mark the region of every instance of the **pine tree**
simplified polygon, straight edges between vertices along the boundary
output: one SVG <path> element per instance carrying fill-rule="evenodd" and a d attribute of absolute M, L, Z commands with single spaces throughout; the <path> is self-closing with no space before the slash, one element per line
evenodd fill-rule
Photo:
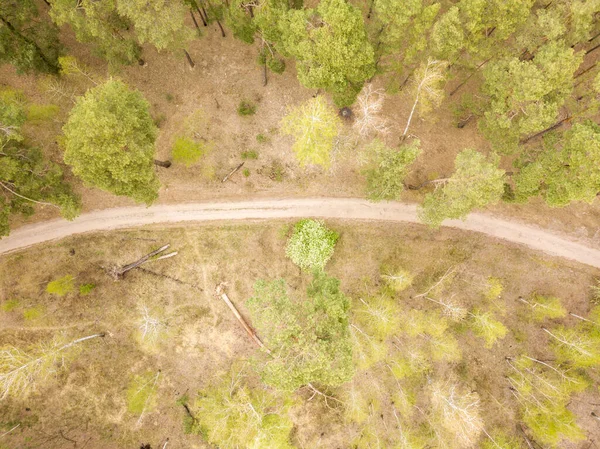
<path fill-rule="evenodd" d="M 90 90 L 82 97 L 78 98 L 63 129 L 65 134 L 65 162 L 72 166 L 74 173 L 88 183 L 115 194 L 129 196 L 139 202 L 152 203 L 158 196 L 159 183 L 154 170 L 154 147 L 157 131 L 149 111 L 149 104 L 138 91 L 130 90 L 122 81 L 111 80 Z"/>
<path fill-rule="evenodd" d="M 9 63 L 15 66 L 19 73 L 35 71 L 55 74 L 59 72 L 58 55 L 61 47 L 58 38 L 58 31 L 54 25 L 40 18 L 39 11 L 34 0 L 0 0 L 0 63 Z"/>
<path fill-rule="evenodd" d="M 582 61 L 582 53 L 576 53 L 561 41 L 553 41 L 544 45 L 530 62 L 516 57 L 506 58 L 487 65 L 484 71 L 485 83 L 483 89 L 490 99 L 490 105 L 480 124 L 481 130 L 497 150 L 507 153 L 513 152 L 517 149 L 520 139 L 545 129 L 556 121 L 560 109 L 573 89 L 573 74 Z"/>
<path fill-rule="evenodd" d="M 322 88 L 333 94 L 335 104 L 339 107 L 351 105 L 362 88 L 363 82 L 374 75 L 374 52 L 368 40 L 360 11 L 345 0 L 322 0 L 315 9 L 299 10 L 289 10 L 283 19 L 280 28 L 283 34 L 281 41 L 286 54 L 293 56 L 296 60 L 299 81 L 307 88 Z"/>
<path fill-rule="evenodd" d="M 497 161 L 493 159 L 489 162 L 483 154 L 473 150 L 463 150 L 455 159 L 455 172 L 450 178 L 434 181 L 437 189 L 432 193 L 427 194 L 419 211 L 421 220 L 433 227 L 439 227 L 446 218 L 464 218 L 471 210 L 498 202 L 504 191 L 504 171 L 497 168 Z"/>
<path fill-rule="evenodd" d="M 515 194 L 522 199 L 540 194 L 550 206 L 564 206 L 574 201 L 585 201 L 591 203 L 600 191 L 600 126 L 590 121 L 586 122 L 575 124 L 570 130 L 565 132 L 563 138 L 558 141 L 554 139 L 545 140 L 543 150 L 536 160 L 524 166 L 515 177 Z"/>
<path fill-rule="evenodd" d="M 25 102 L 21 95 L 13 91 L 0 91 L 0 236 L 9 234 L 9 219 L 12 214 L 19 213 L 26 215 L 34 214 L 34 205 L 47 206 L 59 209 L 64 218 L 71 219 L 78 215 L 80 208 L 79 198 L 72 192 L 70 185 L 65 182 L 61 167 L 45 159 L 41 151 L 37 148 L 29 146 L 28 139 L 23 135 L 22 126 L 26 121 Z"/>

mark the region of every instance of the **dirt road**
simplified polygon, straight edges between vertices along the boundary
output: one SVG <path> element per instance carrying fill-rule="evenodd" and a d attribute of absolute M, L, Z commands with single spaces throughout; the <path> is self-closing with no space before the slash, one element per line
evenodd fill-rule
<path fill-rule="evenodd" d="M 308 198 L 304 199 L 279 199 L 236 202 L 203 203 L 160 205 L 149 207 L 132 207 L 108 209 L 81 215 L 75 221 L 56 220 L 24 226 L 12 232 L 10 236 L 0 240 L 0 254 L 6 253 L 40 243 L 63 238 L 71 235 L 95 231 L 104 231 L 152 224 L 202 221 L 314 217 L 344 219 L 418 223 L 416 205 L 391 202 L 371 203 L 362 199 Z M 444 226 L 476 232 L 541 251 L 547 254 L 566 258 L 595 267 L 600 268 L 600 251 L 568 237 L 516 222 L 511 222 L 474 212 L 465 221 L 453 220 L 445 221 Z"/>

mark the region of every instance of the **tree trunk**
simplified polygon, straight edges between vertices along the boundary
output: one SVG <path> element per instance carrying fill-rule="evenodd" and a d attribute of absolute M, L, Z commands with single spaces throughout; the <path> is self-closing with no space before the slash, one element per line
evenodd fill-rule
<path fill-rule="evenodd" d="M 584 56 L 586 56 L 599 48 L 600 48 L 600 44 L 599 44 L 595 46 L 594 47 L 587 51 L 586 51 Z"/>
<path fill-rule="evenodd" d="M 484 65 L 492 59 L 490 58 L 489 58 L 477 66 L 475 70 L 462 82 L 454 89 L 449 93 L 449 96 L 453 96 L 461 87 L 465 85 L 478 70 Z"/>
<path fill-rule="evenodd" d="M 165 168 L 169 168 L 172 164 L 171 161 L 164 161 L 156 160 L 155 158 L 154 163 L 155 165 L 160 166 Z"/>
<path fill-rule="evenodd" d="M 220 21 L 219 20 L 210 0 L 206 0 L 208 5 L 209 9 L 213 15 L 220 29 L 222 37 L 225 38 L 226 36 L 224 29 Z M 203 5 L 203 1 L 201 0 L 201 4 Z"/>
<path fill-rule="evenodd" d="M 576 79 L 580 77 L 591 70 L 596 66 L 598 62 L 595 62 L 595 63 L 583 71 L 578 74 L 577 73 L 574 77 L 574 79 Z"/>
<path fill-rule="evenodd" d="M 134 262 L 126 265 L 119 268 L 116 268 L 112 274 L 115 279 L 119 279 L 123 278 L 126 273 L 131 270 L 140 266 L 149 261 L 154 260 L 159 260 L 168 258 L 176 256 L 179 253 L 175 252 L 163 255 L 155 259 L 151 259 L 170 247 L 170 244 L 167 244 L 156 250 L 151 252 Z"/>
<path fill-rule="evenodd" d="M 523 139 L 521 139 L 520 143 L 525 144 L 531 140 L 535 138 L 543 135 L 553 130 L 558 128 L 564 123 L 570 121 L 573 117 L 574 116 L 569 116 L 559 121 L 550 127 L 547 128 L 533 135 Z"/>
<path fill-rule="evenodd" d="M 190 14 L 193 20 L 193 22 L 195 26 L 199 33 L 200 33 L 200 28 L 194 15 L 193 10 L 190 9 Z"/>
<path fill-rule="evenodd" d="M 184 51 L 186 58 L 191 68 L 193 69 L 195 68 L 195 64 L 188 52 L 184 49 L 183 51 Z M 169 161 L 169 165 L 170 167 L 170 163 Z"/>

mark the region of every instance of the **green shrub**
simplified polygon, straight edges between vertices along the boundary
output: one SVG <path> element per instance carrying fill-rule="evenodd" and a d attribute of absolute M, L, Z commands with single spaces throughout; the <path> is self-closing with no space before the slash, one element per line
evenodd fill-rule
<path fill-rule="evenodd" d="M 149 371 L 141 375 L 135 375 L 129 383 L 127 390 L 127 407 L 128 411 L 136 415 L 141 415 L 152 410 L 156 407 L 157 386 L 160 372 L 157 373 Z"/>
<path fill-rule="evenodd" d="M 254 150 L 249 150 L 241 153 L 241 158 L 244 160 L 254 160 L 258 159 L 258 152 Z"/>
<path fill-rule="evenodd" d="M 503 291 L 504 287 L 501 279 L 493 277 L 489 277 L 487 280 L 486 285 L 485 298 L 489 300 L 494 300 L 500 297 Z"/>
<path fill-rule="evenodd" d="M 186 137 L 177 137 L 172 149 L 172 157 L 174 162 L 183 164 L 188 167 L 198 162 L 199 159 L 206 154 L 206 149 L 204 145 Z"/>
<path fill-rule="evenodd" d="M 32 121 L 45 121 L 53 119 L 59 112 L 59 106 L 52 104 L 30 104 L 27 109 L 27 120 Z"/>
<path fill-rule="evenodd" d="M 247 116 L 254 115 L 256 112 L 256 105 L 253 104 L 247 100 L 242 100 L 239 105 L 237 111 L 239 116 Z"/>
<path fill-rule="evenodd" d="M 32 307 L 24 309 L 23 312 L 23 316 L 24 320 L 29 321 L 35 320 L 41 317 L 44 312 L 44 307 L 42 306 L 35 306 L 37 307 Z"/>
<path fill-rule="evenodd" d="M 475 334 L 481 337 L 485 340 L 487 348 L 491 348 L 498 339 L 503 339 L 506 335 L 508 331 L 506 327 L 499 321 L 494 319 L 493 315 L 490 313 L 483 313 L 476 310 L 471 315 L 470 323 Z"/>
<path fill-rule="evenodd" d="M 292 235 L 288 241 L 286 249 L 286 256 L 290 258 L 294 263 L 304 270 L 324 269 L 325 265 L 333 255 L 335 245 L 339 237 L 337 233 L 327 228 L 322 221 L 310 219 L 305 219 L 296 223 Z"/>
<path fill-rule="evenodd" d="M 79 293 L 81 296 L 85 296 L 87 295 L 96 287 L 95 284 L 91 283 L 86 283 L 88 284 L 84 284 L 80 285 L 79 289 Z"/>
<path fill-rule="evenodd" d="M 48 283 L 46 290 L 48 293 L 53 294 L 59 296 L 63 296 L 73 291 L 74 289 L 74 277 L 70 275 L 67 275 L 63 277 Z"/>
<path fill-rule="evenodd" d="M 13 311 L 15 309 L 20 306 L 20 301 L 17 299 L 9 299 L 2 303 L 1 307 L 0 305 L 0 310 L 7 312 Z"/>
<path fill-rule="evenodd" d="M 246 168 L 246 169 L 243 170 L 243 174 L 245 177 L 249 177 L 250 175 L 250 170 Z"/>
<path fill-rule="evenodd" d="M 256 141 L 259 143 L 265 143 L 269 141 L 270 140 L 268 136 L 265 136 L 265 135 L 261 133 L 256 136 Z"/>
<path fill-rule="evenodd" d="M 534 294 L 531 300 L 527 302 L 532 309 L 532 316 L 534 320 L 540 322 L 549 319 L 553 319 L 565 317 L 567 313 L 566 309 L 562 306 L 560 298 L 554 297 Z"/>

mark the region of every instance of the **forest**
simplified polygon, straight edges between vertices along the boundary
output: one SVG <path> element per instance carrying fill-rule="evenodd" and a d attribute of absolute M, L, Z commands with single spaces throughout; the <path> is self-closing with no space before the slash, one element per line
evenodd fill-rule
<path fill-rule="evenodd" d="M 0 0 L 0 239 L 25 226 L 61 218 L 71 221 L 99 209 L 239 199 L 337 197 L 415 204 L 420 225 L 313 219 L 157 226 L 73 236 L 0 256 L 0 448 L 170 448 L 535 449 L 600 447 L 600 274 L 595 268 L 475 234 L 444 228 L 444 223 L 479 212 L 552 230 L 600 248 L 600 65 L 600 0 L 68 0 Z"/>

